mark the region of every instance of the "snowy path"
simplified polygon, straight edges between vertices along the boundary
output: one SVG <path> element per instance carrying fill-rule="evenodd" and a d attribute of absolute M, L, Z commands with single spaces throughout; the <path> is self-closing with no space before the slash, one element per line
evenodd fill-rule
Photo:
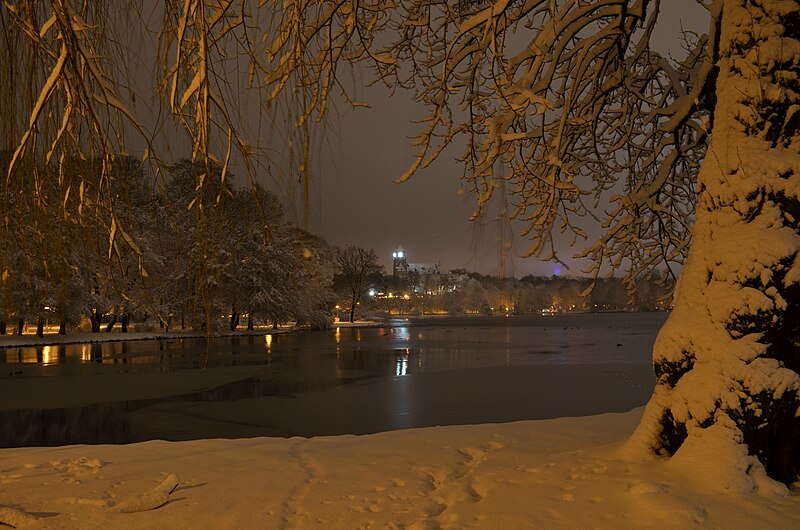
<path fill-rule="evenodd" d="M 0 450 L 0 504 L 30 515 L 26 528 L 209 528 L 315 528 L 338 529 L 367 528 L 727 528 L 800 528 L 799 497 L 709 489 L 683 468 L 657 461 L 632 462 L 621 459 L 620 447 L 642 414 L 640 409 L 629 413 L 488 425 L 416 429 L 362 436 L 281 439 L 211 440 L 172 443 L 159 441 L 121 446 L 73 446 L 53 449 L 31 448 Z M 118 502 L 154 488 L 174 472 L 182 481 L 165 506 L 151 511 L 123 514 L 113 508 Z"/>

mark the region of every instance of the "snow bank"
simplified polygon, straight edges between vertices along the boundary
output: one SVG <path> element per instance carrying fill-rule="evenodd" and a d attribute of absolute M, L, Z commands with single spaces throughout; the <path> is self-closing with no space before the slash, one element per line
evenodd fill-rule
<path fill-rule="evenodd" d="M 117 331 L 107 332 L 101 331 L 99 332 L 80 332 L 61 335 L 52 332 L 46 333 L 41 337 L 31 333 L 20 335 L 10 334 L 0 335 L 0 348 L 6 348 L 85 343 L 95 343 L 144 340 L 162 340 L 196 338 L 206 338 L 206 334 L 201 332 L 183 331 L 166 332 L 162 331 L 131 331 L 124 333 Z M 271 326 L 258 326 L 252 331 L 241 329 L 234 332 L 214 332 L 211 337 L 259 336 L 286 333 L 298 330 L 292 323 L 274 330 Z M 348 322 L 335 322 L 331 327 L 370 327 L 383 325 L 383 321 L 369 320 L 359 320 L 352 323 Z"/>
<path fill-rule="evenodd" d="M 618 528 L 800 528 L 799 497 L 764 488 L 757 495 L 743 490 L 707 487 L 721 482 L 716 470 L 695 466 L 696 461 L 633 461 L 621 458 L 620 448 L 643 412 L 639 409 L 629 413 L 503 424 L 415 429 L 364 436 L 280 439 L 208 440 L 188 442 L 150 442 L 120 446 L 0 449 L 0 516 L 22 528 L 282 528 Z M 167 502 L 155 509 L 123 514 L 118 506 L 154 492 Z M 180 477 L 180 482 L 171 494 L 169 490 Z"/>
<path fill-rule="evenodd" d="M 148 340 L 168 340 L 206 337 L 205 333 L 189 332 L 129 332 L 125 333 L 113 331 L 108 333 L 104 332 L 82 332 L 60 335 L 53 333 L 44 334 L 41 338 L 34 334 L 12 335 L 0 335 L 0 348 L 26 347 L 52 345 L 67 344 L 94 343 Z M 214 333 L 212 337 L 243 336 L 261 336 L 265 335 L 291 332 L 293 328 L 282 327 L 277 330 L 266 328 L 250 331 L 240 330 L 235 332 L 219 333 Z"/>

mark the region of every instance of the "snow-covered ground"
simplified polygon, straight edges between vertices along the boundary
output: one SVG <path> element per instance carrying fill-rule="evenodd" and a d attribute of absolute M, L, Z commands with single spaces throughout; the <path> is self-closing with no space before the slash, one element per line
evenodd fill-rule
<path fill-rule="evenodd" d="M 639 408 L 629 413 L 487 425 L 422 428 L 363 436 L 278 439 L 266 438 L 180 442 L 156 441 L 130 445 L 5 449 L 0 454 L 0 521 L 22 528 L 209 528 L 315 528 L 338 529 L 369 528 L 609 528 L 620 529 L 661 528 L 800 528 L 800 498 L 764 479 L 747 489 L 730 482 L 726 473 L 704 468 L 696 462 L 631 459 L 623 444 L 642 414 Z M 180 483 L 171 493 L 173 473 Z M 160 505 L 155 509 L 131 513 L 125 512 Z"/>
<path fill-rule="evenodd" d="M 644 457 L 625 444 L 642 414 L 641 408 L 626 413 L 505 423 L 409 429 L 362 436 L 218 439 L 176 442 L 154 441 L 125 445 L 83 445 L 42 448 L 0 449 L 0 527 L 78 529 L 107 528 L 214 528 L 314 528 L 337 529 L 370 528 L 548 528 L 681 528 L 768 529 L 800 528 L 800 497 L 756 472 L 745 472 L 752 461 L 709 436 L 690 440 L 678 456 L 670 460 Z M 90 375 L 0 380 L 0 395 L 35 406 L 38 396 L 54 392 L 53 385 L 70 386 L 62 391 L 76 403 L 95 402 L 98 390 L 112 400 L 128 398 L 135 387 L 136 396 L 207 387 L 246 376 L 254 367 L 232 367 L 203 373 L 183 372 L 147 375 L 147 384 L 136 384 L 137 377 L 114 374 L 89 384 Z M 544 366 L 516 367 L 522 377 L 535 379 L 531 392 L 540 392 L 560 415 L 574 414 L 569 401 L 598 402 L 601 410 L 612 410 L 614 396 L 639 380 L 620 377 L 630 372 L 578 365 L 565 367 Z M 285 400 L 287 418 L 295 406 L 313 407 L 323 416 L 340 421 L 350 412 L 333 404 L 331 393 L 320 390 Z M 237 407 L 222 403 L 181 412 L 198 420 L 240 422 Z M 380 407 L 379 392 L 369 384 L 355 385 L 351 406 L 367 412 Z M 442 377 L 430 391 L 452 397 L 469 394 L 469 370 L 449 387 L 442 387 Z M 425 373 L 406 380 L 424 400 L 436 395 L 424 393 Z M 247 400 L 250 408 L 270 412 L 268 399 Z M 544 398 L 518 393 L 517 400 L 538 402 Z M 179 417 L 173 414 L 167 420 L 180 427 Z M 485 372 L 475 383 L 486 384 Z M 268 414 L 273 422 L 277 409 Z"/>

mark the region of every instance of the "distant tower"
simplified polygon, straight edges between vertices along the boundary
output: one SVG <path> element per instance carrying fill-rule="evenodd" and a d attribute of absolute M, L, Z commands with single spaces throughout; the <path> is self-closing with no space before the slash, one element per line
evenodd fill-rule
<path fill-rule="evenodd" d="M 408 270 L 408 265 L 407 260 L 406 253 L 402 246 L 399 246 L 393 253 L 393 275 L 396 276 L 403 275 L 407 274 Z"/>

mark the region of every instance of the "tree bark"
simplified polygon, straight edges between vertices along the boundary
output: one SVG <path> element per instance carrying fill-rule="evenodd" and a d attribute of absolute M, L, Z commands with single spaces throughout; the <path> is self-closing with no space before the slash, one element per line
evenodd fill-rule
<path fill-rule="evenodd" d="M 23 318 L 19 318 L 18 320 L 17 333 L 18 336 L 22 336 L 24 327 L 25 322 Z"/>
<path fill-rule="evenodd" d="M 3 321 L 0 321 L 0 335 L 6 335 L 7 333 L 7 323 L 5 320 L 1 320 Z"/>
<path fill-rule="evenodd" d="M 112 315 L 112 316 L 111 320 L 110 320 L 105 329 L 106 334 L 107 333 L 111 332 L 118 319 L 116 312 Z"/>
<path fill-rule="evenodd" d="M 37 329 L 36 333 L 37 337 L 43 337 L 44 325 L 44 321 L 43 317 L 39 316 L 37 322 Z"/>
<path fill-rule="evenodd" d="M 252 313 L 248 313 L 247 330 L 250 331 L 254 331 L 254 325 L 253 320 Z"/>
<path fill-rule="evenodd" d="M 90 316 L 91 328 L 91 332 L 95 333 L 100 331 L 101 324 L 99 312 L 96 309 L 92 309 Z"/>
<path fill-rule="evenodd" d="M 128 327 L 129 319 L 128 314 L 127 312 L 123 312 L 121 318 L 121 329 L 122 333 L 127 333 L 128 331 Z"/>
<path fill-rule="evenodd" d="M 66 319 L 62 318 L 60 321 L 59 329 L 58 334 L 61 335 L 66 335 Z"/>
<path fill-rule="evenodd" d="M 752 475 L 761 463 L 769 476 L 787 484 L 797 480 L 800 469 L 800 264 L 800 138 L 796 108 L 800 101 L 800 57 L 795 53 L 800 39 L 800 18 L 796 5 L 740 0 L 725 0 L 721 11 L 715 108 L 711 143 L 698 178 L 698 202 L 691 250 L 675 290 L 675 307 L 655 342 L 654 358 L 657 386 L 631 442 L 678 457 L 687 440 L 706 449 L 709 459 L 718 457 L 720 439 L 754 462 L 745 471 Z"/>
<path fill-rule="evenodd" d="M 358 300 L 359 297 L 357 291 L 353 290 L 352 292 L 352 296 L 351 307 L 349 318 L 349 322 L 352 323 L 354 322 L 354 318 L 355 310 Z"/>
<path fill-rule="evenodd" d="M 236 308 L 234 304 L 231 309 L 231 313 L 230 322 L 229 326 L 231 331 L 236 331 L 237 327 L 238 327 L 239 317 L 237 309 Z"/>

